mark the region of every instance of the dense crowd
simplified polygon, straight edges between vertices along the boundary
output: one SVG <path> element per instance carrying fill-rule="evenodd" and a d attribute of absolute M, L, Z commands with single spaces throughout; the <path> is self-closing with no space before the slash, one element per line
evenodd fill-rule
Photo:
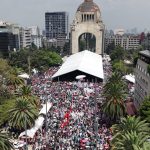
<path fill-rule="evenodd" d="M 81 80 L 70 82 L 62 81 L 56 82 L 52 82 L 51 77 L 59 68 L 53 67 L 48 70 L 45 74 L 41 75 L 33 75 L 32 81 L 33 93 L 40 97 L 41 103 L 45 103 L 47 101 L 52 103 L 53 105 L 47 115 L 47 123 L 46 121 L 47 126 L 44 126 L 42 131 L 39 131 L 36 136 L 36 141 L 34 145 L 33 144 L 33 149 L 45 149 L 49 150 L 54 149 L 66 150 L 87 149 L 92 149 L 106 150 L 110 149 L 109 143 L 112 137 L 111 130 L 107 128 L 107 124 L 102 123 L 102 115 L 100 106 L 101 102 L 101 95 L 103 87 L 102 83 L 95 83 L 89 82 L 85 80 Z M 106 72 L 110 71 L 109 66 L 105 65 L 104 71 Z"/>
<path fill-rule="evenodd" d="M 45 117 L 45 122 L 42 129 L 37 132 L 34 139 L 32 145 L 33 150 L 76 150 L 80 149 L 87 150 L 110 150 L 110 142 L 112 138 L 112 134 L 111 130 L 108 126 L 108 122 L 105 122 L 105 117 L 102 111 L 101 106 L 104 100 L 102 94 L 103 90 L 103 86 L 112 73 L 111 64 L 107 61 L 103 59 L 104 74 L 105 78 L 103 83 L 99 82 L 89 82 L 86 78 L 70 82 L 68 81 L 61 81 L 53 82 L 51 79 L 52 75 L 58 71 L 59 67 L 51 67 L 48 71 L 43 74 L 37 74 L 33 75 L 31 85 L 32 83 L 32 90 L 33 94 L 38 96 L 42 105 L 48 102 L 52 103 L 52 107 Z M 127 82 L 129 91 L 134 87 L 134 84 Z M 129 98 L 133 92 L 129 92 Z"/>
<path fill-rule="evenodd" d="M 112 133 L 106 118 L 105 114 L 102 113 L 102 104 L 105 99 L 102 95 L 103 91 L 103 87 L 107 81 L 107 80 L 112 74 L 112 70 L 111 65 L 108 61 L 104 59 L 103 62 L 104 79 L 103 82 L 92 82 L 87 80 L 86 77 L 82 79 L 75 80 L 71 82 L 67 81 L 52 81 L 51 77 L 58 71 L 59 67 L 52 67 L 47 71 L 43 74 L 35 73 L 31 78 L 32 93 L 38 96 L 40 100 L 41 105 L 50 102 L 52 106 L 47 114 L 39 114 L 46 119 L 41 129 L 39 129 L 36 133 L 33 139 L 29 139 L 27 143 L 31 145 L 33 150 L 95 150 L 110 150 L 110 142 L 112 138 Z M 129 93 L 127 99 L 131 99 L 133 92 L 134 84 L 127 81 L 128 89 Z M 130 108 L 128 108 L 127 111 L 131 112 Z M 128 107 L 128 103 L 126 103 L 126 107 Z"/>

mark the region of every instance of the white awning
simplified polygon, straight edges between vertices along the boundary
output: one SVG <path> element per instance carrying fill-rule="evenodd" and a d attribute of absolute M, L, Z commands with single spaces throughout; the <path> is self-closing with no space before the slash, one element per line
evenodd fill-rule
<path fill-rule="evenodd" d="M 96 77 L 102 79 L 104 79 L 103 66 L 102 60 L 102 56 L 95 53 L 91 52 L 87 50 L 74 54 L 67 58 L 67 59 L 63 65 L 61 67 L 52 77 L 52 79 L 71 72 L 78 70 L 88 74 Z"/>
<path fill-rule="evenodd" d="M 40 112 L 39 115 L 39 116 L 37 120 L 35 120 L 35 124 L 34 127 L 23 132 L 18 136 L 21 137 L 26 137 L 27 134 L 27 137 L 32 138 L 33 138 L 36 132 L 41 128 L 42 128 L 44 121 L 44 117 L 42 116 L 40 116 L 40 114 L 46 114 L 46 104 L 44 104 L 43 107 Z M 47 113 L 49 111 L 52 106 L 52 103 L 47 103 Z"/>
<path fill-rule="evenodd" d="M 29 77 L 30 76 L 26 73 L 23 74 L 17 76 L 19 76 L 19 77 L 28 79 Z"/>
<path fill-rule="evenodd" d="M 19 136 L 20 137 L 18 138 L 23 137 L 25 136 L 25 138 L 27 134 L 27 137 L 32 138 L 33 138 L 35 134 L 38 129 L 39 128 L 34 127 L 30 129 L 21 133 Z"/>
<path fill-rule="evenodd" d="M 52 107 L 52 103 L 47 102 L 47 106 L 46 106 L 46 104 L 43 105 L 43 108 L 40 110 L 39 115 L 42 114 L 46 115 L 46 109 L 47 109 L 47 114 L 51 107 Z M 46 108 L 46 107 L 48 107 Z"/>
<path fill-rule="evenodd" d="M 32 138 L 33 138 L 35 134 L 37 131 L 38 130 L 43 126 L 44 121 L 44 117 L 43 116 L 39 116 L 37 120 L 36 119 L 34 127 L 26 131 L 22 132 L 19 136 L 20 137 L 26 136 L 27 134 L 27 137 Z"/>
<path fill-rule="evenodd" d="M 135 83 L 135 76 L 130 74 L 129 75 L 125 75 L 124 78 L 130 82 Z"/>
<path fill-rule="evenodd" d="M 35 122 L 35 127 L 39 129 L 40 128 L 43 126 L 44 121 L 44 117 L 43 116 L 39 116 L 37 120 Z"/>

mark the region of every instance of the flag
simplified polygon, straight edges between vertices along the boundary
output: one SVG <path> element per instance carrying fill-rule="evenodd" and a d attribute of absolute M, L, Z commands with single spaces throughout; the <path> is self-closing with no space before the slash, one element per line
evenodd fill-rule
<path fill-rule="evenodd" d="M 65 113 L 64 118 L 64 120 L 62 122 L 60 127 L 63 128 L 69 124 L 70 115 L 72 111 L 72 106 L 69 111 Z"/>

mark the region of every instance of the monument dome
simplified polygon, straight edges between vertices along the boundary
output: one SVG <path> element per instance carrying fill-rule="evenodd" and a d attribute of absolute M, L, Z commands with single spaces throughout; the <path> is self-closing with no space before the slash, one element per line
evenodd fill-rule
<path fill-rule="evenodd" d="M 93 12 L 100 11 L 100 10 L 97 4 L 92 1 L 94 0 L 84 0 L 84 2 L 78 7 L 77 11 L 84 12 Z"/>

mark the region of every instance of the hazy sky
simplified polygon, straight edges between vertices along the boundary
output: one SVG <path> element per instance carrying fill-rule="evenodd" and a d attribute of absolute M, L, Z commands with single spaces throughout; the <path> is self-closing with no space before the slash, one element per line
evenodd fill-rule
<path fill-rule="evenodd" d="M 55 11 L 65 11 L 69 12 L 70 19 L 70 23 L 72 20 L 78 7 L 84 0 L 0 0 L 0 20 L 4 20 L 19 24 L 19 25 L 24 26 L 30 26 L 37 25 L 41 28 L 44 29 L 45 24 L 44 21 L 45 12 L 50 11 L 48 12 Z M 146 28 L 150 29 L 150 0 L 94 0 L 94 2 L 98 4 L 101 10 L 102 14 L 102 18 L 104 23 L 108 29 L 122 28 L 126 29 L 130 29 L 136 27 L 141 30 Z"/>

